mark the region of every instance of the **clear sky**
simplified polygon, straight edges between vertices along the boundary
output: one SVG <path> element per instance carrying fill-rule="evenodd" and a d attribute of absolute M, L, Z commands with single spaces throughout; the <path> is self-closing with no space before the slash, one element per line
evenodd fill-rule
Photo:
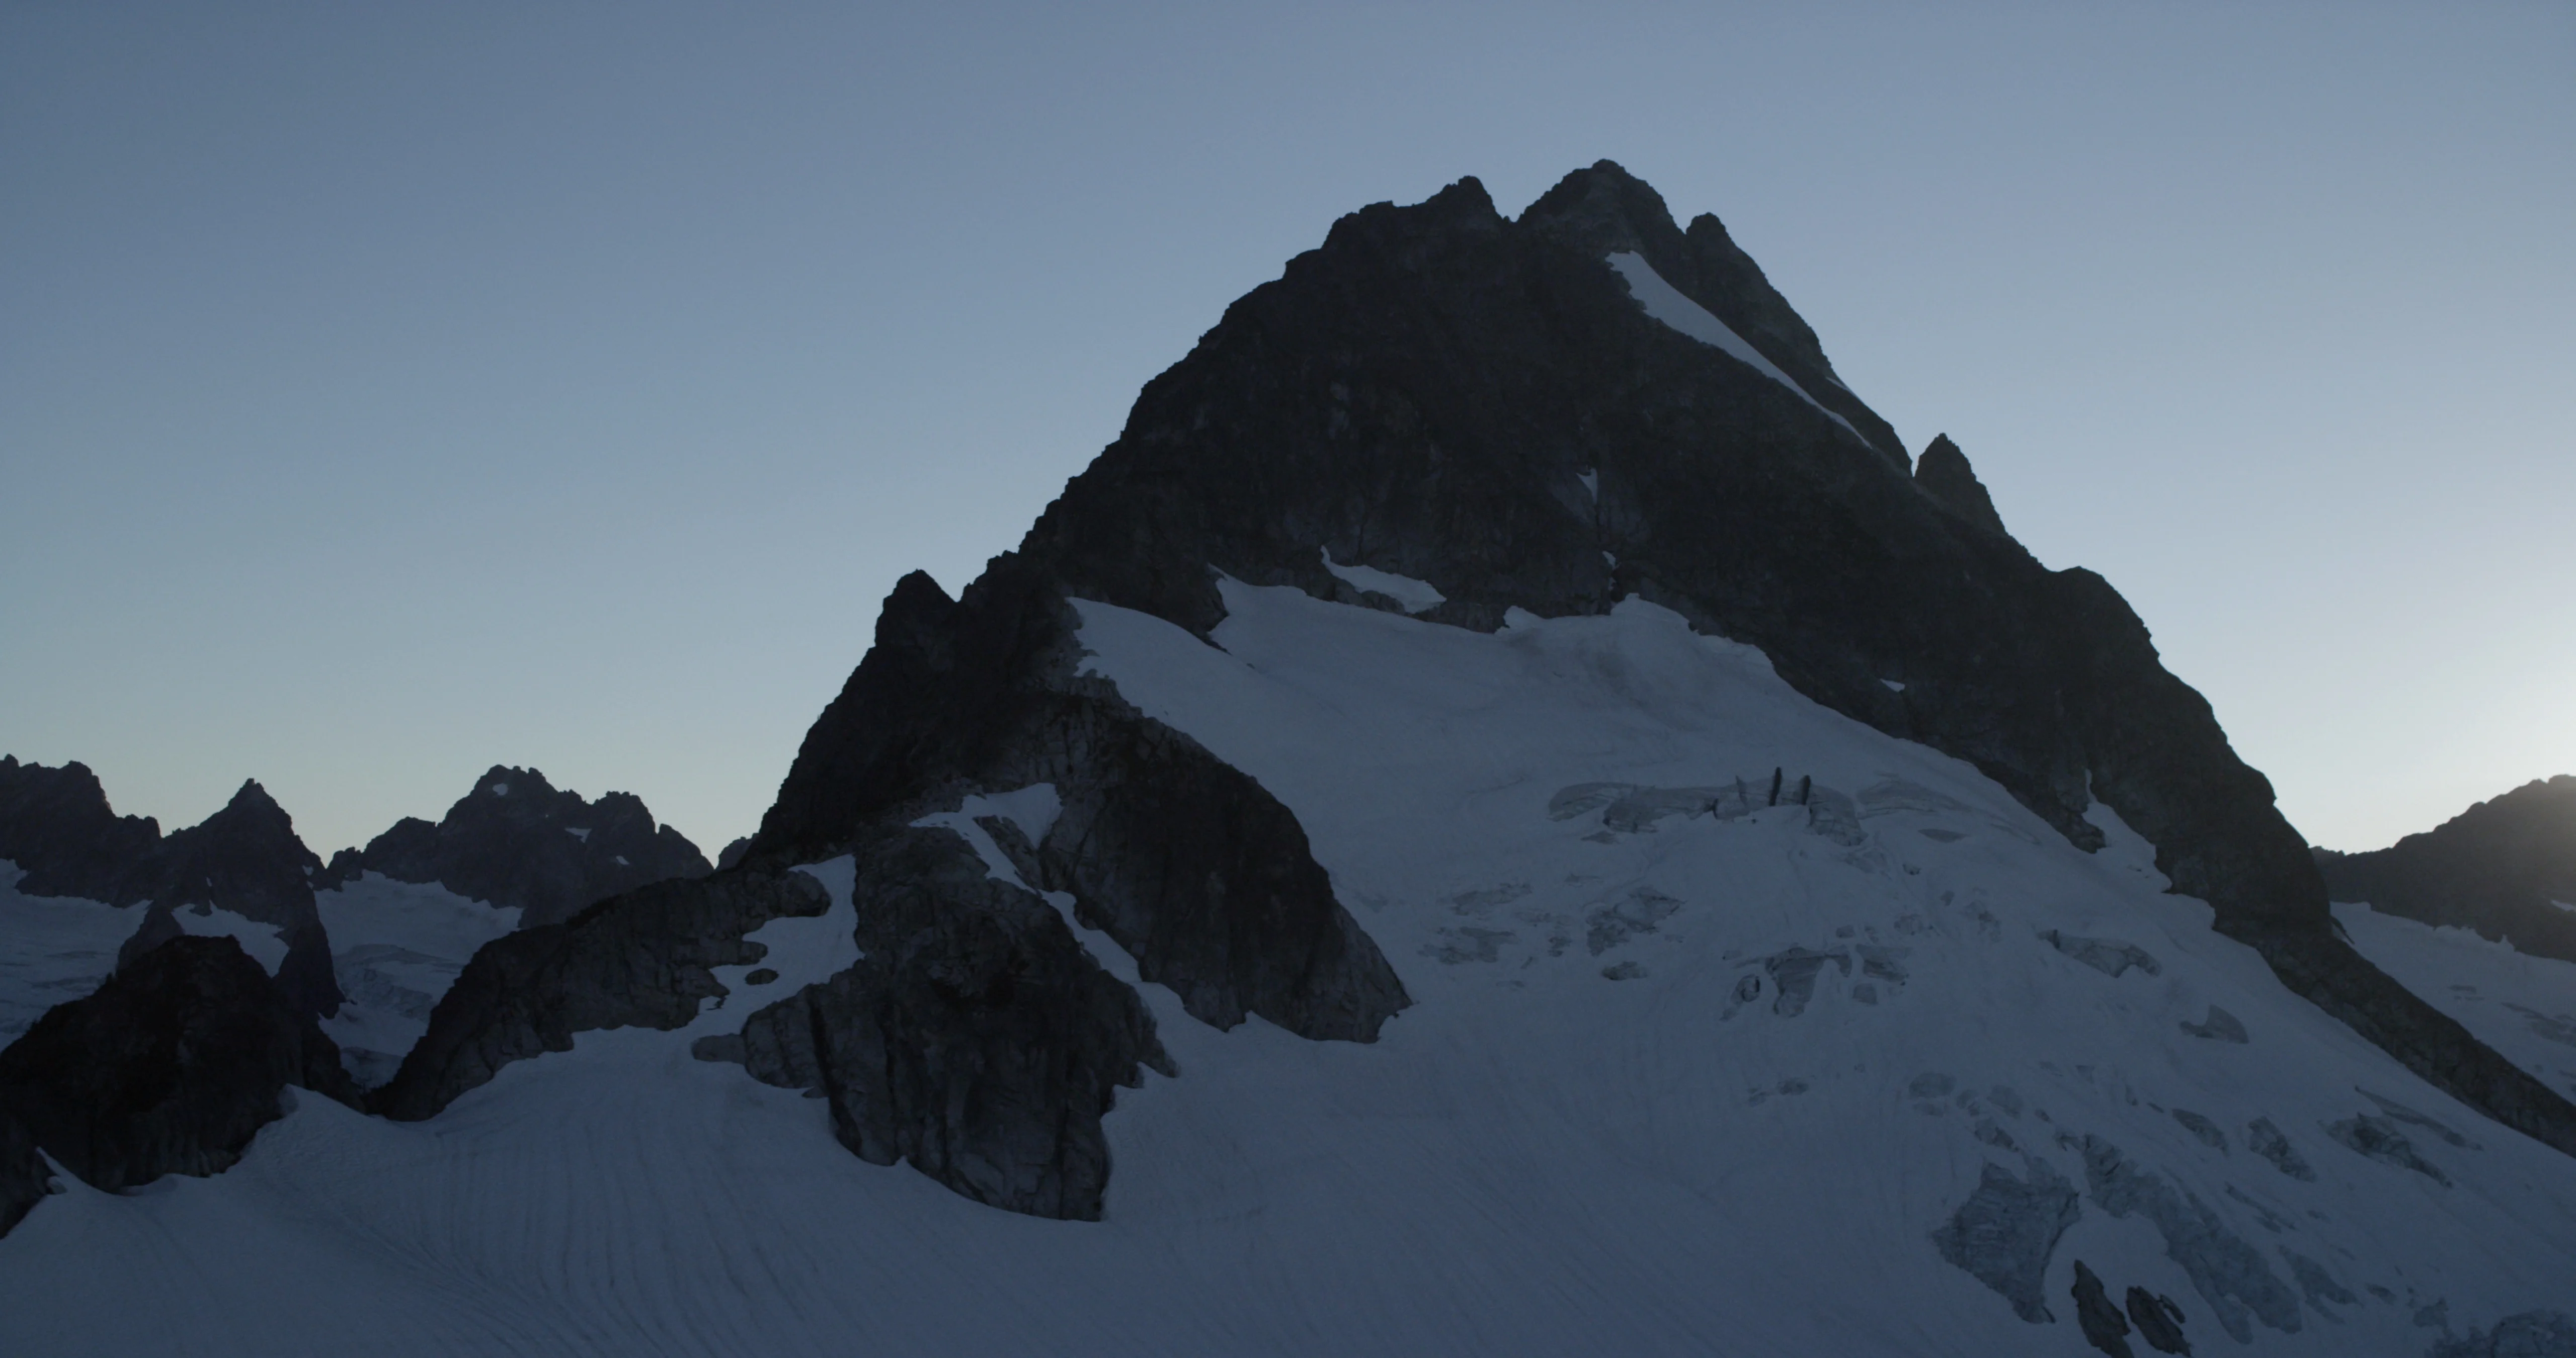
<path fill-rule="evenodd" d="M 1475 175 L 1514 213 L 1569 169 L 1609 156 L 1657 185 L 1681 217 L 1714 210 L 1817 330 L 1841 374 L 1917 448 L 1945 430 L 1971 455 L 2009 525 L 2047 564 L 2094 567 L 2122 590 L 2312 841 L 2373 848 L 2576 758 L 2576 5 L 2534 4 L 1234 5 L 80 4 L 0 3 L 0 751 L 96 767 L 119 809 L 192 824 L 255 775 L 323 853 L 444 808 L 490 763 L 530 764 L 583 793 L 629 789 L 710 851 L 755 826 L 808 725 L 865 650 L 879 600 L 908 568 L 961 587 L 1117 432 L 1136 389 L 1343 212 Z"/>

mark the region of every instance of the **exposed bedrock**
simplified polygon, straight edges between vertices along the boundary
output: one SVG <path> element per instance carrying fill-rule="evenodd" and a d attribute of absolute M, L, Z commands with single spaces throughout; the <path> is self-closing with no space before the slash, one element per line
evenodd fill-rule
<path fill-rule="evenodd" d="M 91 1186 L 112 1191 L 171 1174 L 217 1174 L 237 1161 L 259 1128 L 283 1114 L 282 1090 L 295 1085 L 355 1106 L 358 1097 L 332 1043 L 230 936 L 175 938 L 123 967 L 91 996 L 54 1007 L 0 1055 L 0 1103 L 34 1143 Z M 12 1175 L 7 1132 L 0 1128 L 0 1200 Z"/>
<path fill-rule="evenodd" d="M 2571 1155 L 2576 1155 L 2576 1110 L 2565 1098 L 2473 1037 L 2464 1027 L 2359 958 L 2349 943 L 2325 928 L 2245 936 L 2293 992 L 2299 993 L 2386 1051 L 2430 1083 L 2508 1126 Z"/>
<path fill-rule="evenodd" d="M 2075 1281 L 2071 1290 L 2080 1332 L 2090 1346 L 2115 1358 L 2133 1358 L 2133 1351 L 2126 1340 L 2132 1326 L 2118 1307 L 2109 1300 L 2103 1282 L 2080 1258 L 2074 1262 Z"/>
<path fill-rule="evenodd" d="M 736 872 L 721 877 L 664 881 L 597 903 L 565 922 L 512 932 L 480 948 L 432 1012 L 429 1028 L 388 1083 L 368 1096 L 370 1110 L 404 1121 L 428 1118 L 514 1060 L 571 1049 L 577 1032 L 624 1026 L 675 1029 L 695 1019 L 702 1000 L 726 993 L 710 968 L 759 961 L 763 951 L 742 936 L 779 916 L 818 916 L 830 907 L 829 893 L 808 875 Z"/>
<path fill-rule="evenodd" d="M 1070 892 L 1083 923 L 1106 931 L 1136 960 L 1141 978 L 1170 985 L 1193 1017 L 1229 1029 L 1252 1012 L 1308 1038 L 1368 1041 L 1408 999 L 1387 961 L 1336 898 L 1294 815 L 1248 776 L 1218 760 L 1193 739 L 1107 699 L 1084 699 L 1055 714 L 1050 753 L 1063 810 L 1037 849 L 1042 889 Z"/>
<path fill-rule="evenodd" d="M 30 1131 L 5 1102 L 0 1102 L 0 1235 L 5 1235 L 47 1194 L 49 1174 Z"/>
<path fill-rule="evenodd" d="M 1369 1040 L 1409 998 L 1377 947 L 1337 900 L 1294 815 L 1251 778 L 1218 759 L 1192 738 L 1138 712 L 1104 679 L 1079 675 L 1078 618 L 1056 587 L 1019 558 L 1003 556 L 956 602 L 918 573 L 899 583 L 879 620 L 877 642 L 837 699 L 816 723 L 745 861 L 772 864 L 822 859 L 923 815 L 956 809 L 965 794 L 1053 783 L 1063 809 L 1034 852 L 1031 885 L 1073 894 L 1079 919 L 1109 934 L 1136 959 L 1142 979 L 1171 986 L 1194 1016 L 1226 1028 L 1255 1013 L 1307 1038 Z"/>
<path fill-rule="evenodd" d="M 702 1056 L 742 1060 L 755 1077 L 772 1084 L 815 1091 L 828 1100 L 837 1137 L 860 1157 L 882 1165 L 904 1160 L 955 1191 L 993 1206 L 1052 1218 L 1098 1219 L 1111 1165 L 1100 1118 L 1112 1108 L 1116 1087 L 1138 1085 L 1146 1065 L 1172 1072 L 1137 993 L 1102 969 L 1048 901 L 989 875 L 985 863 L 959 836 L 945 829 L 898 828 L 853 845 L 861 959 L 855 966 L 752 1015 L 738 1037 L 700 1041 Z"/>
<path fill-rule="evenodd" d="M 136 863 L 158 846 L 162 834 L 153 818 L 115 815 L 94 772 L 78 761 L 51 768 L 0 754 L 0 860 L 9 860 L 24 872 L 15 889 L 26 895 L 80 897 L 122 906 L 140 900 L 138 889 L 127 881 Z"/>

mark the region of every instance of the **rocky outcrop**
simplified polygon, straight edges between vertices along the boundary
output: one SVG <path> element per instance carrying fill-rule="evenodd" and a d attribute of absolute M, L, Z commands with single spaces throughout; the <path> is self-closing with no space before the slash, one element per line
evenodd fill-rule
<path fill-rule="evenodd" d="M 1307 1037 L 1371 1041 L 1386 1018 L 1409 1002 L 1391 967 L 1337 899 L 1293 815 L 1254 780 L 1218 760 L 1191 738 L 1137 712 L 1104 680 L 1078 675 L 1077 619 L 1058 588 L 1022 560 L 1004 556 L 957 602 L 918 572 L 900 581 L 880 617 L 876 644 L 809 735 L 746 860 L 754 864 L 820 860 L 929 813 L 954 810 L 966 794 L 1053 783 L 1063 811 L 1031 856 L 1031 883 L 1074 894 L 1078 918 L 1107 932 L 1137 959 L 1141 978 L 1171 986 L 1197 1018 L 1228 1028 L 1252 1012 Z"/>
<path fill-rule="evenodd" d="M 366 846 L 336 854 L 320 882 L 326 889 L 371 870 L 405 882 L 440 884 L 457 894 L 503 908 L 519 908 L 522 927 L 561 922 L 595 901 L 666 879 L 705 876 L 713 869 L 693 843 L 671 826 L 658 825 L 640 798 L 616 791 L 589 802 L 573 791 L 555 789 L 537 770 L 494 766 L 436 823 L 406 817 Z"/>
<path fill-rule="evenodd" d="M 48 1193 L 50 1176 L 31 1133 L 5 1102 L 0 1102 L 0 1236 L 4 1236 Z"/>
<path fill-rule="evenodd" d="M 354 1105 L 356 1093 L 331 1042 L 233 938 L 184 936 L 145 953 L 87 998 L 56 1006 L 0 1055 L 0 1105 L 23 1126 L 30 1140 L 94 1188 L 115 1191 L 169 1174 L 212 1175 L 236 1163 L 259 1128 L 283 1114 L 282 1091 L 293 1085 Z M 0 1179 L 7 1178 L 6 1147 L 0 1145 Z"/>
<path fill-rule="evenodd" d="M 1098 1219 L 1111 1165 L 1101 1122 L 1119 1087 L 1140 1084 L 1143 1065 L 1172 1073 L 1141 1000 L 1086 952 L 1053 906 L 1025 889 L 992 878 L 980 856 L 947 829 L 904 829 L 878 834 L 856 848 L 860 963 L 751 1016 L 738 1038 L 702 1044 L 702 1054 L 740 1059 L 763 1082 L 815 1091 L 828 1100 L 837 1137 L 861 1158 L 884 1165 L 903 1159 L 950 1188 L 990 1205 L 1052 1218 Z"/>
<path fill-rule="evenodd" d="M 222 909 L 277 928 L 288 950 L 275 976 L 285 996 L 300 1012 L 327 1016 L 336 1012 L 343 999 L 335 977 L 330 946 L 313 897 L 313 878 L 323 864 L 297 837 L 290 818 L 256 781 L 247 781 L 226 806 L 202 823 L 170 835 L 136 870 L 155 914 Z M 168 922 L 145 921 L 137 937 L 169 938 Z M 119 960 L 123 966 L 138 949 L 130 944 Z"/>
<path fill-rule="evenodd" d="M 1977 478 L 1963 452 L 1944 434 L 1938 435 L 1915 462 L 1914 481 L 1935 502 L 1972 525 L 1998 535 L 2009 536 L 1987 490 Z"/>
<path fill-rule="evenodd" d="M 15 888 L 26 895 L 80 897 L 122 906 L 140 900 L 139 887 L 130 880 L 136 865 L 158 846 L 162 835 L 152 818 L 115 815 L 94 772 L 76 761 L 54 768 L 0 756 L 0 859 L 15 863 L 24 873 Z"/>
<path fill-rule="evenodd" d="M 2432 831 L 2411 835 L 2380 851 L 2344 854 L 2320 848 L 2314 851 L 2332 899 L 2368 903 L 2376 910 L 2436 925 L 2470 928 L 2486 938 L 2510 940 L 2519 951 L 2576 961 L 2576 778 L 2560 774 L 2476 804 Z"/>
<path fill-rule="evenodd" d="M 413 1048 L 392 1080 L 369 1096 L 369 1109 L 403 1122 L 428 1118 L 511 1062 L 551 1051 L 568 1051 L 577 1032 L 624 1026 L 675 1029 L 697 1018 L 701 1000 L 726 994 L 710 968 L 758 961 L 763 951 L 742 936 L 776 917 L 817 915 L 829 908 L 829 894 L 808 875 L 741 872 L 718 878 L 667 880 L 597 903 L 566 921 L 518 930 L 481 947 L 434 1009 L 427 1032 Z"/>

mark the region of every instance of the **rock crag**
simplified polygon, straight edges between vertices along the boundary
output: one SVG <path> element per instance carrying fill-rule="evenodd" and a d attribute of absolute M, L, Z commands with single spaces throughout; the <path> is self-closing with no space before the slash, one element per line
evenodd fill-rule
<path fill-rule="evenodd" d="M 55 1007 L 0 1055 L 0 1123 L 15 1122 L 25 1138 L 93 1187 L 113 1192 L 169 1174 L 212 1175 L 236 1163 L 258 1129 L 283 1114 L 282 1091 L 293 1085 L 354 1106 L 357 1096 L 332 1043 L 264 970 L 229 937 L 180 937 L 139 956 L 91 996 Z M 0 1125 L 0 1205 L 23 1196 L 28 1157 L 11 1148 L 17 1137 Z"/>

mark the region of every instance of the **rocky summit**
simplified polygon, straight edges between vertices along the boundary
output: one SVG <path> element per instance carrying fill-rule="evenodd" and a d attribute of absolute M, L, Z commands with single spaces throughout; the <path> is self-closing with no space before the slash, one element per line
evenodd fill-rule
<path fill-rule="evenodd" d="M 51 1342 L 79 1315 L 91 1351 L 149 1348 L 223 1297 L 228 1346 L 416 1351 L 2052 1354 L 2557 1352 L 2576 1237 L 2576 1113 L 2554 1076 L 2355 950 L 2305 842 L 2107 581 L 2041 564 L 2017 543 L 1957 441 L 1915 455 L 1837 374 L 1819 339 L 1713 215 L 1678 223 L 1651 187 L 1602 161 L 1508 217 L 1471 178 L 1413 205 L 1364 207 L 1236 304 L 1136 401 L 1125 428 L 1009 551 L 955 596 L 915 573 L 886 599 L 867 654 L 813 724 L 752 841 L 588 899 L 597 852 L 641 869 L 650 817 L 623 828 L 525 770 L 495 768 L 436 825 L 410 820 L 322 874 L 330 891 L 393 880 L 526 912 L 516 932 L 450 931 L 474 945 L 362 1115 L 316 1098 L 260 1131 L 218 1197 L 181 1184 L 172 1207 L 45 1185 L 0 1118 L 0 1192 L 31 1206 L 0 1248 L 0 1346 Z M 163 1266 L 118 1288 L 111 1306 L 95 1260 L 148 1256 Z"/>
<path fill-rule="evenodd" d="M 555 789 L 538 770 L 495 766 L 436 823 L 406 817 L 362 848 L 335 853 L 319 884 L 334 887 L 371 871 L 401 882 L 436 885 L 495 907 L 520 910 L 522 926 L 562 921 L 596 900 L 667 878 L 704 875 L 713 869 L 700 851 L 674 827 L 658 825 L 639 797 L 612 791 L 591 802 L 572 791 Z"/>

